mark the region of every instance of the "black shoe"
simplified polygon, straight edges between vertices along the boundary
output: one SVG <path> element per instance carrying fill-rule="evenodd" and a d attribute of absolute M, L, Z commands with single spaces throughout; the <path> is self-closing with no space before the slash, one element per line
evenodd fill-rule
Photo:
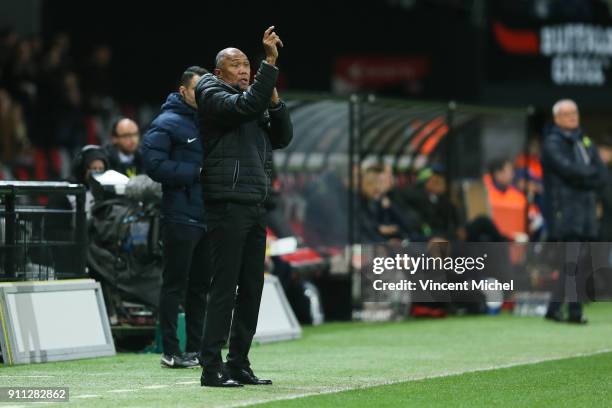
<path fill-rule="evenodd" d="M 272 381 L 268 379 L 259 379 L 253 372 L 250 368 L 237 368 L 226 365 L 224 367 L 225 372 L 228 377 L 242 384 L 253 385 L 271 385 Z"/>
<path fill-rule="evenodd" d="M 163 354 L 160 361 L 161 367 L 166 368 L 192 368 L 199 367 L 199 360 L 196 353 L 185 353 L 180 355 Z"/>
<path fill-rule="evenodd" d="M 588 321 L 585 317 L 581 316 L 577 316 L 579 317 L 569 317 L 567 321 L 568 323 L 575 324 L 584 325 L 588 323 Z"/>
<path fill-rule="evenodd" d="M 223 387 L 227 388 L 234 387 L 243 387 L 243 385 L 235 380 L 228 377 L 221 372 L 223 371 L 217 370 L 213 371 L 209 370 L 203 370 L 201 377 L 201 386 L 216 387 Z"/>
<path fill-rule="evenodd" d="M 563 316 L 561 312 L 556 312 L 550 313 L 552 312 L 547 312 L 545 316 L 545 319 L 557 322 L 564 322 L 564 320 Z"/>

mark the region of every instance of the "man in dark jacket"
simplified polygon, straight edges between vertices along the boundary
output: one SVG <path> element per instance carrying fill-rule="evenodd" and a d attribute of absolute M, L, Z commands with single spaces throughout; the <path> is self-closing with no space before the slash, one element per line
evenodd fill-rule
<path fill-rule="evenodd" d="M 161 113 L 152 123 L 143 141 L 143 156 L 147 174 L 154 180 L 162 183 L 163 195 L 162 200 L 163 240 L 165 261 L 159 308 L 159 317 L 163 344 L 162 367 L 176 368 L 195 367 L 199 365 L 198 356 L 202 335 L 206 298 L 210 276 L 204 218 L 202 193 L 199 178 L 202 160 L 202 150 L 197 123 L 194 91 L 196 83 L 207 71 L 199 67 L 190 67 L 182 74 L 178 92 L 171 93 L 161 108 Z M 186 352 L 180 353 L 177 335 L 177 317 L 180 303 L 185 311 L 187 337 Z"/>
<path fill-rule="evenodd" d="M 203 75 L 196 87 L 196 97 L 204 154 L 202 185 L 205 199 L 206 221 L 209 233 L 212 267 L 212 277 L 205 321 L 201 355 L 204 368 L 201 380 L 202 386 L 234 387 L 243 384 L 270 384 L 272 381 L 258 379 L 251 370 L 248 355 L 257 324 L 260 303 L 264 280 L 264 260 L 266 240 L 265 205 L 271 194 L 272 149 L 286 147 L 292 139 L 293 131 L 288 111 L 275 89 L 278 71 L 275 65 L 278 55 L 277 45 L 283 45 L 271 26 L 264 34 L 263 42 L 267 59 L 261 63 L 253 84 L 249 87 L 250 73 L 249 59 L 240 50 L 233 48 L 223 49 L 217 56 L 214 74 Z M 227 362 L 223 367 L 221 352 L 232 323 Z"/>
<path fill-rule="evenodd" d="M 111 143 L 106 145 L 104 149 L 109 161 L 111 169 L 130 177 L 143 173 L 143 161 L 141 153 L 139 150 L 140 140 L 140 130 L 136 122 L 128 118 L 120 118 L 111 125 Z"/>
<path fill-rule="evenodd" d="M 411 218 L 415 218 L 420 226 L 420 230 L 415 236 L 415 240 L 428 240 L 435 237 L 452 238 L 459 226 L 459 217 L 458 210 L 449 199 L 446 193 L 448 187 L 444 175 L 445 169 L 441 164 L 436 163 L 420 171 L 417 180 L 416 184 L 396 189 L 390 194 L 392 200 Z"/>
<path fill-rule="evenodd" d="M 561 100 L 553 106 L 554 124 L 544 139 L 542 155 L 542 161 L 544 176 L 544 215 L 548 226 L 549 240 L 553 242 L 566 242 L 563 250 L 565 261 L 560 270 L 560 277 L 553 292 L 546 316 L 548 320 L 565 321 L 560 308 L 566 296 L 565 289 L 567 277 L 571 277 L 576 286 L 576 292 L 568 304 L 568 322 L 577 323 L 587 323 L 582 314 L 582 306 L 580 301 L 585 295 L 585 262 L 589 259 L 588 246 L 580 243 L 598 240 L 598 225 L 596 216 L 597 192 L 605 184 L 606 172 L 594 144 L 579 126 L 579 115 L 577 105 L 572 100 Z"/>

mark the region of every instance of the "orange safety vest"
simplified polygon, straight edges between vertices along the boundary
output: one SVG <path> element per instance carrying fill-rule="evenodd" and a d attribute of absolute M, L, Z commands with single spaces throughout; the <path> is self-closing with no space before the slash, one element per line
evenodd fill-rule
<path fill-rule="evenodd" d="M 510 239 L 514 240 L 516 233 L 527 233 L 527 228 L 525 214 L 525 210 L 527 206 L 527 200 L 524 194 L 513 186 L 509 186 L 504 193 L 496 188 L 490 175 L 486 174 L 482 179 L 487 189 L 488 197 L 491 209 L 491 217 L 494 223 L 501 233 Z"/>

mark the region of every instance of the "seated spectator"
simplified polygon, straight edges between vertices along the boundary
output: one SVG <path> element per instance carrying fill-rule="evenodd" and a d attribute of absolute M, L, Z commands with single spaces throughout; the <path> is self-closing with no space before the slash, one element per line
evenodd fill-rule
<path fill-rule="evenodd" d="M 105 152 L 109 160 L 110 168 L 129 177 L 144 173 L 144 163 L 139 149 L 140 139 L 140 131 L 138 125 L 133 120 L 126 118 L 122 118 L 113 123 L 111 130 L 111 143 L 104 147 Z"/>
<path fill-rule="evenodd" d="M 359 179 L 358 168 L 354 168 L 354 181 L 355 185 L 350 194 L 356 204 L 354 217 L 358 228 L 353 239 L 357 239 L 363 242 L 383 242 L 393 238 L 413 238 L 413 234 L 418 232 L 418 225 L 404 209 L 399 209 L 387 196 L 390 185 L 387 174 L 382 166 L 369 166 L 362 174 L 360 189 L 355 188 Z M 325 173 L 308 187 L 306 193 L 307 202 L 304 223 L 304 237 L 306 242 L 313 247 L 323 246 L 328 247 L 343 246 L 349 244 L 349 178 L 339 172 L 330 171 Z"/>
<path fill-rule="evenodd" d="M 515 176 L 514 167 L 511 160 L 506 159 L 497 159 L 492 161 L 489 165 L 488 173 L 482 178 L 486 187 L 489 201 L 491 208 L 491 218 L 501 233 L 511 240 L 526 238 L 525 234 L 529 233 L 527 224 L 528 218 L 527 210 L 529 204 L 524 193 L 520 191 L 512 184 Z M 539 214 L 535 205 L 530 208 L 533 212 L 531 215 L 534 220 Z M 541 216 L 538 224 L 541 225 Z"/>
<path fill-rule="evenodd" d="M 396 239 L 401 240 L 414 238 L 414 233 L 418 226 L 415 215 L 409 211 L 400 212 L 387 195 L 390 186 L 389 175 L 383 166 L 372 165 L 362 171 L 361 186 L 359 193 L 357 218 L 359 227 L 359 234 L 357 238 L 361 243 L 378 242 L 385 242 Z"/>
<path fill-rule="evenodd" d="M 94 199 L 89 187 L 89 179 L 91 174 L 102 173 L 109 169 L 109 161 L 104 151 L 100 146 L 94 145 L 87 145 L 82 148 L 73 161 L 72 166 L 72 177 L 67 181 L 83 184 L 86 188 L 86 198 L 85 209 L 89 218 L 90 210 L 94 203 Z M 63 196 L 53 195 L 49 200 L 48 207 L 58 209 L 75 209 L 76 205 L 75 196 Z M 61 224 L 66 225 L 62 222 Z"/>
<path fill-rule="evenodd" d="M 417 216 L 420 233 L 424 240 L 428 240 L 434 237 L 446 238 L 450 239 L 455 237 L 459 222 L 459 214 L 457 209 L 447 196 L 447 187 L 444 175 L 444 167 L 439 164 L 433 164 L 432 166 L 424 169 L 419 173 L 416 184 L 394 190 L 390 194 L 392 201 L 403 211 L 413 212 Z"/>

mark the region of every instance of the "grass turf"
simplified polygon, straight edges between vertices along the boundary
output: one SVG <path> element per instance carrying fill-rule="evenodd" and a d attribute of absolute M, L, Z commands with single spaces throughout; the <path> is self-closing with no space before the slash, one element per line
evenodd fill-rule
<path fill-rule="evenodd" d="M 507 405 L 518 401 L 521 387 L 516 387 L 514 393 L 495 387 L 497 375 L 504 375 L 505 369 L 423 381 L 414 381 L 426 377 L 455 374 L 513 364 L 520 364 L 612 349 L 612 304 L 595 304 L 586 309 L 591 323 L 584 327 L 546 322 L 539 318 L 515 317 L 510 315 L 465 317 L 392 323 L 335 323 L 305 329 L 303 338 L 296 341 L 254 346 L 250 355 L 257 375 L 275 380 L 274 386 L 226 390 L 199 387 L 199 370 L 161 370 L 158 355 L 124 354 L 108 358 L 0 368 L 0 386 L 69 386 L 71 402 L 62 406 L 108 407 L 207 407 L 240 405 L 379 385 L 388 382 L 410 382 L 389 387 L 397 392 L 397 397 L 387 397 L 391 404 L 395 398 L 407 398 L 403 387 L 411 395 L 416 392 L 411 387 L 442 381 L 438 385 L 468 377 L 465 384 L 457 384 L 467 399 L 462 402 L 471 405 L 469 386 L 481 386 L 485 394 L 479 398 L 499 399 Z M 369 388 L 338 394 L 346 397 L 346 403 L 373 405 L 368 396 L 371 391 L 377 406 L 382 399 L 375 396 L 380 388 Z M 431 398 L 415 401 L 416 406 L 436 404 L 436 396 L 448 395 L 439 404 L 463 401 L 431 385 Z M 524 383 L 533 389 L 532 395 L 539 395 L 537 386 L 545 393 L 557 380 L 549 380 L 544 370 L 538 381 Z M 560 361 L 530 366 L 535 367 L 564 363 Z M 537 404 L 537 400 L 529 400 L 530 405 Z"/>
<path fill-rule="evenodd" d="M 470 407 L 513 406 L 522 407 L 531 406 L 556 408 L 561 407 L 609 407 L 612 403 L 612 353 L 604 353 L 590 356 L 571 358 L 493 370 L 467 373 L 458 375 L 407 382 L 289 400 L 266 403 L 256 406 L 265 408 L 282 407 L 297 408 L 353 406 L 392 408 L 400 406 L 431 407 Z"/>

